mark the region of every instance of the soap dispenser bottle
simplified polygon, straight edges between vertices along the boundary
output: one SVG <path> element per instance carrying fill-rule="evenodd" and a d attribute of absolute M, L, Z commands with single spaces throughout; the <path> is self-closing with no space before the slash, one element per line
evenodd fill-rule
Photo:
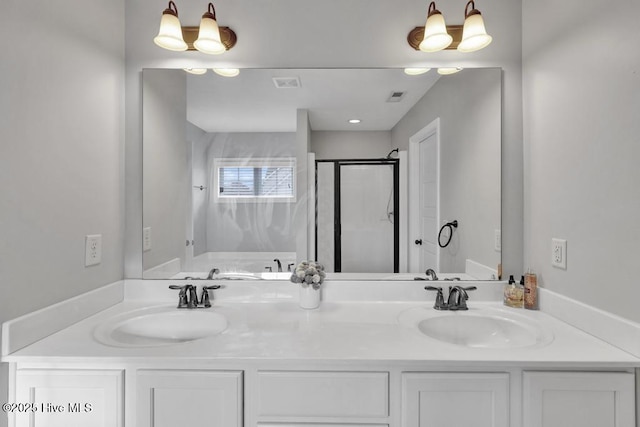
<path fill-rule="evenodd" d="M 513 276 L 511 274 L 507 285 L 505 285 L 504 296 L 504 305 L 511 307 L 518 308 L 523 308 L 523 298 L 524 292 L 523 288 L 517 285 Z"/>
<path fill-rule="evenodd" d="M 530 270 L 524 275 L 524 308 L 534 310 L 538 309 L 537 292 L 537 275 Z"/>

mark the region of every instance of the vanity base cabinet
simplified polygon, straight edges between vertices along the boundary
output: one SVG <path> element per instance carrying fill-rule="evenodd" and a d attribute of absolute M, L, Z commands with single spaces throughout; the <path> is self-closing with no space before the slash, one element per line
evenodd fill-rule
<path fill-rule="evenodd" d="M 633 373 L 615 372 L 523 372 L 523 427 L 635 427 L 635 377 Z"/>
<path fill-rule="evenodd" d="M 444 372 L 440 373 L 402 373 L 402 427 L 423 427 L 427 426 L 448 427 L 470 426 L 479 427 L 509 427 L 509 403 L 510 399 L 509 388 L 509 373 L 455 373 Z"/>
<path fill-rule="evenodd" d="M 243 373 L 238 371 L 141 370 L 137 374 L 137 427 L 173 427 L 178 426 L 201 427 L 243 427 Z"/>
<path fill-rule="evenodd" d="M 16 427 L 123 427 L 123 370 L 67 370 L 45 369 L 19 369 L 16 373 L 16 404 L 24 405 L 14 412 Z M 34 405 L 26 408 L 24 404 Z"/>

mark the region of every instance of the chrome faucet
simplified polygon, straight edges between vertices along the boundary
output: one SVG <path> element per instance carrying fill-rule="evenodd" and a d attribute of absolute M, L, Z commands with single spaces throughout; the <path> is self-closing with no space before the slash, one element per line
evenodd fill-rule
<path fill-rule="evenodd" d="M 436 274 L 436 272 L 432 269 L 430 268 L 426 270 L 425 274 L 427 278 L 427 280 L 439 280 Z"/>
<path fill-rule="evenodd" d="M 277 265 L 277 270 L 278 272 L 282 272 L 282 266 L 281 261 L 277 258 L 275 258 L 274 261 Z"/>
<path fill-rule="evenodd" d="M 211 280 L 215 274 L 219 274 L 220 272 L 220 270 L 219 269 L 214 267 L 214 268 L 211 269 L 207 277 L 207 280 Z"/>
<path fill-rule="evenodd" d="M 294 263 L 291 263 L 287 264 L 287 271 L 290 272 L 292 271 L 292 267 L 296 264 Z"/>
<path fill-rule="evenodd" d="M 180 291 L 178 296 L 179 300 L 177 308 L 181 309 L 184 308 L 188 309 L 201 308 L 207 308 L 211 307 L 208 291 L 212 289 L 218 289 L 222 286 L 219 285 L 203 286 L 202 295 L 201 299 L 198 301 L 197 291 L 197 287 L 190 284 L 184 285 L 170 285 L 169 288 Z"/>
<path fill-rule="evenodd" d="M 449 287 L 449 295 L 447 303 L 448 309 L 453 311 L 462 310 L 468 310 L 466 302 L 469 298 L 467 291 L 476 290 L 477 288 L 476 286 L 464 287 L 457 285 L 458 286 Z"/>
<path fill-rule="evenodd" d="M 466 302 L 469 297 L 467 291 L 476 290 L 476 286 L 463 287 L 458 285 L 459 286 L 450 286 L 447 302 L 444 302 L 443 289 L 440 287 L 427 286 L 423 289 L 437 292 L 436 299 L 434 305 L 434 309 L 439 310 L 449 310 L 453 311 L 464 310 L 468 310 Z"/>

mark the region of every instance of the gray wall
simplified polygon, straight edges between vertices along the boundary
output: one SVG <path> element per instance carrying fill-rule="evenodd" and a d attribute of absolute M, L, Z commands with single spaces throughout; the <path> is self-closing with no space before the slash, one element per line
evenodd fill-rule
<path fill-rule="evenodd" d="M 187 144 L 186 111 L 186 73 L 181 70 L 149 70 L 143 72 L 143 96 L 144 100 L 143 117 L 143 142 L 144 146 L 143 171 L 144 196 L 143 203 L 144 227 L 151 227 L 152 245 L 150 250 L 144 252 L 144 269 L 146 270 L 176 258 L 180 258 L 182 267 L 185 261 L 185 242 L 187 238 L 187 216 L 190 211 L 190 192 L 191 172 L 189 159 L 191 147 Z"/>
<path fill-rule="evenodd" d="M 391 131 L 311 131 L 310 151 L 316 154 L 316 159 L 349 159 L 372 158 L 381 158 L 386 156 L 391 150 Z"/>
<path fill-rule="evenodd" d="M 640 322 L 638 264 L 640 257 L 640 169 L 638 165 L 640 154 L 640 28 L 637 24 L 640 2 L 633 0 L 610 1 L 594 0 L 587 2 L 576 0 L 557 1 L 540 0 L 523 2 L 524 64 L 525 183 L 526 264 L 539 274 L 539 283 L 544 287 L 632 320 Z M 551 241 L 553 237 L 567 239 L 567 270 L 551 267 Z"/>
<path fill-rule="evenodd" d="M 470 259 L 495 269 L 500 262 L 500 253 L 494 250 L 494 230 L 501 228 L 500 157 L 501 153 L 501 69 L 474 69 L 462 71 L 454 75 L 441 77 L 425 95 L 400 121 L 392 130 L 392 146 L 408 149 L 409 138 L 434 120 L 440 117 L 440 200 L 440 218 L 443 223 L 456 219 L 460 222 L 450 246 L 441 250 L 441 271 L 465 272 L 465 260 Z"/>
<path fill-rule="evenodd" d="M 206 211 L 208 196 L 211 187 L 208 179 L 207 168 L 206 150 L 209 148 L 210 139 L 205 131 L 187 121 L 187 142 L 191 147 L 191 162 L 192 178 L 191 182 L 192 186 L 202 186 L 208 188 L 204 190 L 192 189 L 192 203 L 193 229 L 191 238 L 194 242 L 193 252 L 193 256 L 197 256 L 207 251 L 206 232 Z"/>
<path fill-rule="evenodd" d="M 123 181 L 124 69 L 124 0 L 90 0 L 62 5 L 56 2 L 3 0 L 0 18 L 0 46 L 3 58 L 0 64 L 0 218 L 0 323 L 120 279 L 123 275 L 124 185 Z M 102 234 L 102 264 L 87 268 L 83 265 L 86 234 Z M 0 379 L 0 402 L 6 402 L 6 364 L 2 364 Z M 0 426 L 6 425 L 6 417 L 1 415 Z"/>

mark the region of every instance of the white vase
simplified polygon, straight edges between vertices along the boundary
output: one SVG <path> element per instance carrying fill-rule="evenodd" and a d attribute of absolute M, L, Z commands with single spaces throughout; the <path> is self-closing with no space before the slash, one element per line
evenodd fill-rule
<path fill-rule="evenodd" d="M 320 288 L 314 289 L 312 285 L 304 286 L 300 285 L 299 290 L 299 304 L 301 308 L 308 309 L 314 309 L 318 307 L 320 303 Z"/>

